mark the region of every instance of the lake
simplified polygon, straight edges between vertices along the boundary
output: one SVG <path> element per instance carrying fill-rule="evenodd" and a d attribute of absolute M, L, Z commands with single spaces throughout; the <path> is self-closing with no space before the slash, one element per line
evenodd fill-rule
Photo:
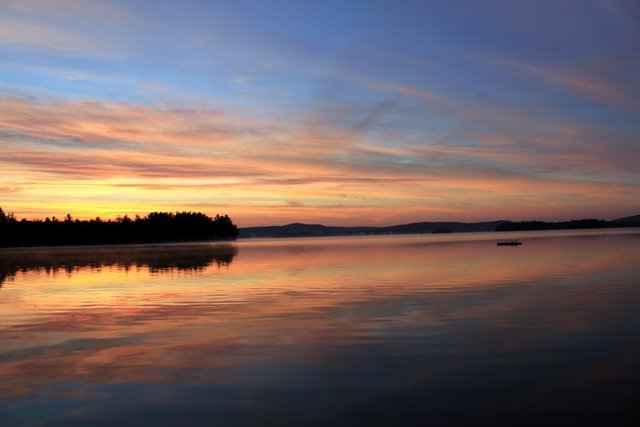
<path fill-rule="evenodd" d="M 637 425 L 640 396 L 640 229 L 244 240 L 231 243 L 72 248 L 0 249 L 0 426 L 163 426 L 202 425 L 230 426 L 525 425 Z M 522 247 L 497 247 L 497 240 L 521 239 Z"/>

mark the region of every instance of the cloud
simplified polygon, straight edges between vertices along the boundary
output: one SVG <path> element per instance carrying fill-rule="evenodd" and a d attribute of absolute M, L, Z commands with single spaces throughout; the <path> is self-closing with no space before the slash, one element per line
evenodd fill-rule
<path fill-rule="evenodd" d="M 131 12 L 111 2 L 96 0 L 58 0 L 53 3 L 47 0 L 4 0 L 2 6 L 3 13 L 38 18 L 46 17 L 48 18 L 77 20 L 91 17 L 98 21 L 127 21 L 132 18 Z"/>
<path fill-rule="evenodd" d="M 562 206 L 576 210 L 590 200 L 611 206 L 627 204 L 640 187 L 637 170 L 632 166 L 639 161 L 633 137 L 592 125 L 542 121 L 522 115 L 514 128 L 510 112 L 503 115 L 454 107 L 455 119 L 467 125 L 440 135 L 407 136 L 407 132 L 381 125 L 402 106 L 402 101 L 383 100 L 356 111 L 348 120 L 334 121 L 322 111 L 316 116 L 306 113 L 295 116 L 298 120 L 243 116 L 208 108 L 159 107 L 129 103 L 44 99 L 15 96 L 0 97 L 0 165 L 4 173 L 4 188 L 20 187 L 20 192 L 3 192 L 3 206 L 20 216 L 41 215 L 49 207 L 51 214 L 100 215 L 110 212 L 134 214 L 150 209 L 221 209 L 230 214 L 244 226 L 285 218 L 337 224 L 400 222 L 406 220 L 492 218 L 491 212 L 504 210 L 550 212 Z M 389 138 L 393 143 L 381 143 L 378 138 Z"/>
<path fill-rule="evenodd" d="M 396 92 L 403 95 L 422 99 L 437 106 L 445 106 L 449 104 L 443 97 L 435 93 L 414 87 L 401 84 L 376 81 L 369 81 L 364 83 L 374 89 Z"/>
<path fill-rule="evenodd" d="M 41 0 L 6 0 L 0 7 L 0 41 L 0 45 L 5 45 L 64 55 L 101 56 L 121 56 L 124 48 L 107 35 L 106 29 L 123 25 L 131 25 L 135 20 L 133 15 L 127 10 L 109 3 L 100 1 L 63 0 L 52 2 Z M 92 22 L 94 31 L 86 32 L 86 22 Z"/>
<path fill-rule="evenodd" d="M 254 78 L 249 76 L 242 75 L 238 75 L 231 79 L 231 83 L 238 85 L 241 84 L 248 83 L 254 80 Z"/>
<path fill-rule="evenodd" d="M 30 137 L 58 141 L 76 140 L 84 142 L 87 146 L 100 145 L 104 148 L 124 143 L 132 144 L 149 142 L 158 145 L 181 145 L 185 140 L 190 144 L 204 144 L 210 147 L 214 143 L 233 136 L 263 132 L 256 121 L 249 126 L 239 118 L 213 110 L 174 108 L 155 108 L 123 103 L 87 101 L 74 101 L 32 102 L 17 98 L 5 98 L 0 99 L 0 109 L 3 113 L 0 124 L 4 130 Z"/>
<path fill-rule="evenodd" d="M 558 66 L 538 65 L 507 59 L 494 59 L 490 62 L 510 68 L 524 74 L 547 82 L 571 92 L 601 103 L 613 106 L 638 108 L 637 97 L 632 88 L 620 84 L 612 79 L 599 75 L 596 67 L 581 67 L 563 68 Z"/>
<path fill-rule="evenodd" d="M 96 55 L 105 51 L 105 45 L 94 39 L 90 39 L 85 35 L 47 25 L 19 22 L 6 19 L 0 19 L 0 45 L 4 45 L 24 47 L 39 49 L 45 49 L 51 51 L 70 54 L 83 54 Z"/>
<path fill-rule="evenodd" d="M 0 186 L 0 194 L 5 193 L 3 194 L 15 193 L 20 191 L 21 189 L 21 187 L 16 186 L 10 187 L 6 186 L 2 186 L 1 188 Z"/>

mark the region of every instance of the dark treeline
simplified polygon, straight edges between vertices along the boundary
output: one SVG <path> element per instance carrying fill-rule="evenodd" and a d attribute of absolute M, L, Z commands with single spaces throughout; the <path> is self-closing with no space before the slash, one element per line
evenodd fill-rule
<path fill-rule="evenodd" d="M 13 214 L 6 214 L 0 207 L 0 247 L 27 246 L 53 246 L 119 244 L 200 241 L 212 240 L 235 239 L 238 235 L 238 228 L 227 215 L 210 217 L 205 214 L 196 212 L 178 212 L 174 213 L 154 212 L 142 217 L 137 216 L 132 219 L 127 216 L 119 217 L 115 220 L 102 220 L 98 218 L 87 220 L 73 219 L 70 214 L 61 220 L 54 217 L 43 220 L 17 220 Z"/>
<path fill-rule="evenodd" d="M 579 229 L 617 227 L 621 226 L 612 222 L 608 222 L 604 220 L 594 219 L 579 219 L 568 221 L 556 222 L 530 221 L 511 222 L 500 224 L 496 227 L 496 231 L 516 231 L 541 230 Z"/>

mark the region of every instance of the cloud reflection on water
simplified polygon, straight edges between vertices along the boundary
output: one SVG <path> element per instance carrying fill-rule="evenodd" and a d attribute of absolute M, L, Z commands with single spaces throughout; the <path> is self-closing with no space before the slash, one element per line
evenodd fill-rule
<path fill-rule="evenodd" d="M 71 269 L 69 275 L 47 275 L 44 270 L 22 271 L 0 293 L 0 302 L 16 316 L 3 315 L 0 331 L 0 376 L 7 379 L 0 388 L 8 417 L 30 419 L 21 408 L 58 402 L 91 409 L 87 415 L 52 409 L 51 424 L 95 421 L 147 423 L 165 413 L 164 424 L 178 424 L 185 410 L 201 423 L 213 417 L 222 424 L 295 424 L 292 420 L 343 425 L 384 424 L 393 414 L 409 424 L 427 420 L 461 422 L 500 411 L 508 421 L 522 421 L 523 412 L 538 421 L 577 414 L 581 405 L 592 406 L 591 414 L 610 415 L 629 409 L 640 376 L 637 314 L 640 292 L 634 285 L 640 275 L 639 235 L 529 238 L 521 248 L 498 248 L 493 241 L 429 243 L 429 237 L 364 238 L 239 242 L 238 256 L 225 268 L 207 267 L 187 276 L 176 274 L 177 266 L 160 276 L 147 267 L 125 272 L 121 264 L 99 270 L 86 267 Z M 119 408 L 118 415 L 105 410 L 109 405 Z"/>

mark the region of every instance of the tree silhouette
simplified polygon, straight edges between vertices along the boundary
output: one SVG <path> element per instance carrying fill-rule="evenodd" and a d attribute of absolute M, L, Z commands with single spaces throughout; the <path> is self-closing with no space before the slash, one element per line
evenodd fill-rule
<path fill-rule="evenodd" d="M 539 230 L 577 229 L 598 228 L 612 227 L 616 225 L 612 222 L 608 222 L 604 220 L 594 219 L 577 219 L 579 220 L 574 220 L 559 222 L 529 221 L 512 222 L 501 224 L 496 227 L 496 231 L 516 231 Z"/>
<path fill-rule="evenodd" d="M 13 214 L 6 214 L 0 207 L 0 246 L 86 245 L 161 242 L 178 242 L 235 239 L 238 235 L 238 228 L 227 215 L 211 217 L 199 212 L 153 212 L 144 217 L 136 216 L 134 221 L 126 215 L 115 220 L 104 220 L 99 217 L 89 220 L 76 220 L 68 213 L 62 222 L 55 217 L 38 220 L 16 220 Z"/>

